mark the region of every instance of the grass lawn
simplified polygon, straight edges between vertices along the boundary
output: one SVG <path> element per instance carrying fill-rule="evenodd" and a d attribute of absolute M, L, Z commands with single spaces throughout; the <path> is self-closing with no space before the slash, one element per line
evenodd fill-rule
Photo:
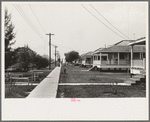
<path fill-rule="evenodd" d="M 31 85 L 27 86 L 29 85 L 12 85 L 11 87 L 10 82 L 6 82 L 5 80 L 5 98 L 23 98 L 27 97 L 32 90 L 36 87 L 36 85 L 32 85 L 31 87 Z M 51 71 L 55 68 L 53 67 L 52 66 L 52 70 L 42 70 L 43 73 L 38 75 L 38 79 L 37 77 L 35 82 L 34 80 L 33 83 L 40 83 Z M 23 77 L 32 77 L 32 74 L 29 72 L 13 72 L 13 74 L 22 74 Z M 17 80 L 17 82 L 28 82 L 25 80 Z M 32 80 L 34 79 L 30 79 L 30 83 L 31 81 Z"/>
<path fill-rule="evenodd" d="M 102 85 L 61 85 L 58 87 L 57 98 L 101 98 L 105 97 L 109 98 L 120 97 L 146 97 L 146 89 L 145 84 L 142 84 L 138 85 L 126 86 L 122 86 L 116 85 L 118 86 Z M 125 81 L 124 80 L 130 77 L 128 73 L 124 72 L 120 73 L 104 72 L 94 71 L 84 71 L 88 69 L 89 68 L 83 68 L 76 66 L 68 66 L 64 67 L 64 65 L 61 70 L 61 74 L 59 83 L 109 83 L 116 82 L 120 83 Z M 117 90 L 117 93 L 113 93 L 112 90 L 113 89 Z M 64 73 L 63 72 L 64 68 L 66 68 L 66 74 Z"/>
<path fill-rule="evenodd" d="M 108 72 L 92 71 L 88 71 L 87 72 L 88 68 L 83 68 L 76 66 L 62 66 L 60 79 L 60 83 L 109 83 L 116 82 L 120 83 L 124 82 L 124 79 L 126 79 L 130 77 L 128 73 L 126 72 Z M 66 68 L 66 73 L 63 73 L 64 68 Z"/>
<path fill-rule="evenodd" d="M 31 85 L 33 86 L 28 85 L 30 86 L 25 85 L 21 85 L 13 86 L 12 87 L 9 85 L 5 85 L 5 98 L 23 98 L 27 97 L 32 90 L 37 86 L 35 85 Z"/>
<path fill-rule="evenodd" d="M 146 97 L 146 92 L 145 87 L 142 86 L 144 85 L 134 86 L 115 86 L 115 87 L 117 90 L 117 94 L 113 94 L 112 91 L 112 86 L 94 85 L 73 86 L 65 85 L 67 86 L 60 86 L 58 87 L 58 91 L 57 98 L 105 98 L 105 97 L 109 98 L 113 98 L 118 97 L 116 98 L 127 97 Z"/>

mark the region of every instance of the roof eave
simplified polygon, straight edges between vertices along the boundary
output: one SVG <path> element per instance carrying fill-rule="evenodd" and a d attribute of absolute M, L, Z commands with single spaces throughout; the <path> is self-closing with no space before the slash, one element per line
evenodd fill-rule
<path fill-rule="evenodd" d="M 140 45 L 145 45 L 146 44 L 146 40 L 145 39 L 143 40 L 139 40 L 135 42 L 134 42 L 128 44 L 129 46 Z"/>

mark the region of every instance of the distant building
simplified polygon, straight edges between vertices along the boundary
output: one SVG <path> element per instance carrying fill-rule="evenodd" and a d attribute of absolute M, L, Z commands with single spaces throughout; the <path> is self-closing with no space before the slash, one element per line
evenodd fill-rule
<path fill-rule="evenodd" d="M 80 58 L 81 58 L 79 62 L 84 66 L 92 66 L 93 62 L 92 57 L 92 51 L 90 51 L 86 53 L 81 55 Z"/>

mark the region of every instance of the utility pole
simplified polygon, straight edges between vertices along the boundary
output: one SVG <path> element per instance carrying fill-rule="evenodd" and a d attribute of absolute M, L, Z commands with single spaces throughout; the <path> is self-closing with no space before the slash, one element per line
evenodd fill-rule
<path fill-rule="evenodd" d="M 57 46 L 55 46 L 55 68 L 56 66 L 56 50 Z"/>
<path fill-rule="evenodd" d="M 134 36 L 134 41 L 135 39 L 135 33 L 133 34 Z"/>
<path fill-rule="evenodd" d="M 49 35 L 49 69 L 51 69 L 51 35 L 55 35 L 50 33 L 45 35 Z"/>

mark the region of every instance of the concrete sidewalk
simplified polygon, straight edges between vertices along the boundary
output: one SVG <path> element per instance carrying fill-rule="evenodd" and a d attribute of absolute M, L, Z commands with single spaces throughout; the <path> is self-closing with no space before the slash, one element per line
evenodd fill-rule
<path fill-rule="evenodd" d="M 56 98 L 58 85 L 59 79 L 60 74 L 61 66 L 60 67 L 56 67 L 46 78 L 42 81 L 41 82 L 27 97 L 28 98 Z"/>
<path fill-rule="evenodd" d="M 70 86 L 68 85 L 75 85 L 73 86 L 78 85 L 76 86 L 80 85 L 78 86 L 85 85 L 119 85 L 126 86 L 130 86 L 130 84 L 124 83 L 116 83 L 118 84 L 114 83 L 115 84 L 111 83 L 60 83 L 57 85 L 61 85 L 59 86 L 64 85 Z"/>

